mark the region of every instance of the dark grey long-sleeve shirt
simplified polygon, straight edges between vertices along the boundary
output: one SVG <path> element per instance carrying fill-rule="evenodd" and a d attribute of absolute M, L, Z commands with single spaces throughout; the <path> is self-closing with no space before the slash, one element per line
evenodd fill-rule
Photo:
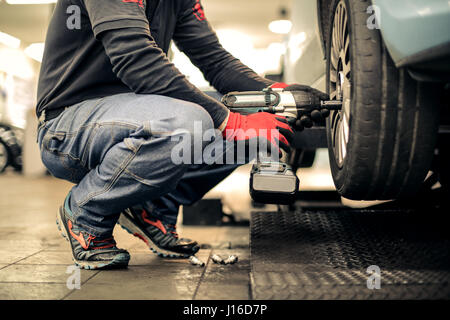
<path fill-rule="evenodd" d="M 232 91 L 260 90 L 274 83 L 259 76 L 223 49 L 207 21 L 199 0 L 59 0 L 49 27 L 38 87 L 38 100 L 37 111 L 38 117 L 45 109 L 48 118 L 56 117 L 64 108 L 85 100 L 126 92 L 133 92 L 143 94 L 159 94 L 196 103 L 208 110 L 217 128 L 225 119 L 228 112 L 223 105 L 204 94 L 188 81 L 166 57 L 172 39 L 203 73 L 206 79 L 221 93 Z"/>

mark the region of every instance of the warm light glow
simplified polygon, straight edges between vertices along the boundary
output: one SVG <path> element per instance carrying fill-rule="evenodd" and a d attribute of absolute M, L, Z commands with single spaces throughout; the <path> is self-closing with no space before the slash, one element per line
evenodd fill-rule
<path fill-rule="evenodd" d="M 291 62 L 291 63 L 295 63 L 301 56 L 303 52 L 303 48 L 304 46 L 303 44 L 306 40 L 307 36 L 305 32 L 300 32 L 300 33 L 292 35 L 290 37 L 288 45 L 289 51 L 289 58 Z"/>
<path fill-rule="evenodd" d="M 21 50 L 9 48 L 0 49 L 0 70 L 8 74 L 24 79 L 28 79 L 32 78 L 33 74 L 33 69 L 30 63 L 31 62 Z"/>
<path fill-rule="evenodd" d="M 276 42 L 272 42 L 274 43 L 270 43 L 267 49 L 270 52 L 279 56 L 284 55 L 286 52 L 286 46 L 282 43 Z"/>
<path fill-rule="evenodd" d="M 289 20 L 276 20 L 269 23 L 269 30 L 273 32 L 273 33 L 282 34 L 288 34 L 290 31 L 292 27 L 292 22 Z"/>
<path fill-rule="evenodd" d="M 0 32 L 0 43 L 1 43 L 11 48 L 17 49 L 20 47 L 21 41 L 21 40 L 10 35 L 6 33 Z"/>
<path fill-rule="evenodd" d="M 184 53 L 180 52 L 172 41 L 171 48 L 173 55 L 172 62 L 180 72 L 184 74 L 190 82 L 199 88 L 205 88 L 209 87 L 209 83 L 205 80 L 203 75 L 198 68 L 193 65 L 190 60 Z"/>
<path fill-rule="evenodd" d="M 257 73 L 261 75 L 268 73 L 279 73 L 281 70 L 281 57 L 285 54 L 286 50 L 285 44 L 278 42 L 271 43 L 267 48 L 255 48 L 251 35 L 232 29 L 218 29 L 217 34 L 220 42 L 225 49 Z M 189 81 L 198 87 L 205 88 L 209 86 L 208 82 L 204 78 L 203 74 L 192 64 L 188 57 L 181 53 L 172 43 L 172 51 L 173 55 L 172 60 L 174 64 L 182 73 L 186 75 Z"/>
<path fill-rule="evenodd" d="M 244 33 L 237 30 L 231 29 L 220 29 L 216 32 L 222 46 L 233 55 L 237 56 L 241 55 L 245 55 L 254 50 L 254 46 L 253 42 L 252 37 Z"/>
<path fill-rule="evenodd" d="M 29 45 L 25 50 L 25 54 L 26 54 L 31 58 L 39 62 L 42 62 L 42 60 L 44 49 L 44 43 L 36 43 Z"/>

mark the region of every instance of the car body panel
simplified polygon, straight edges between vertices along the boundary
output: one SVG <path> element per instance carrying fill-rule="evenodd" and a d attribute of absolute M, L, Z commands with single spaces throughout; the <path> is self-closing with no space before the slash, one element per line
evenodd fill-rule
<path fill-rule="evenodd" d="M 377 13 L 377 19 L 384 42 L 397 67 L 404 66 L 425 61 L 430 57 L 435 58 L 442 54 L 449 54 L 450 46 L 450 0 L 373 0 L 373 4 L 377 6 L 377 10 L 367 10 L 368 21 L 373 13 Z M 292 0 L 291 19 L 293 23 L 292 29 L 286 41 L 287 49 L 285 57 L 285 63 L 284 82 L 289 83 L 299 83 L 312 86 L 320 90 L 325 90 L 325 76 L 326 64 L 324 57 L 323 41 L 320 28 L 318 9 L 319 5 L 318 0 Z"/>
<path fill-rule="evenodd" d="M 292 1 L 291 19 L 293 22 L 293 26 L 287 41 L 287 50 L 285 58 L 285 64 L 284 81 L 287 83 L 300 83 L 308 85 L 318 84 L 317 89 L 325 90 L 325 81 L 320 79 L 325 75 L 326 67 L 319 28 L 318 19 L 317 4 L 317 0 Z"/>
<path fill-rule="evenodd" d="M 447 44 L 450 46 L 450 1 L 446 0 L 373 0 L 374 5 L 378 6 L 377 19 L 384 42 L 394 62 L 398 66 L 404 66 L 406 61 L 411 57 L 427 50 Z"/>

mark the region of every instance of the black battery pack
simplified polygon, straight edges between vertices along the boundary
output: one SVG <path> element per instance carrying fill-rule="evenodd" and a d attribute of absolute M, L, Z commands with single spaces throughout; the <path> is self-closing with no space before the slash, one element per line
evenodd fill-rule
<path fill-rule="evenodd" d="M 299 179 L 288 164 L 281 162 L 258 162 L 253 165 L 250 175 L 250 194 L 253 200 L 260 203 L 269 204 L 292 204 L 296 199 L 299 187 Z"/>

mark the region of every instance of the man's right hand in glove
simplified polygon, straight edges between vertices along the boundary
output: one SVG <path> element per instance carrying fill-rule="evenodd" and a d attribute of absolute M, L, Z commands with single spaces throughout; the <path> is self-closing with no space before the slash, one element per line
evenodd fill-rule
<path fill-rule="evenodd" d="M 278 152 L 280 152 L 280 148 L 289 151 L 289 142 L 292 140 L 294 133 L 288 122 L 286 117 L 263 112 L 246 115 L 242 115 L 238 113 L 230 112 L 227 124 L 221 135 L 229 141 L 247 141 L 251 139 L 266 139 L 269 143 L 267 146 L 269 149 L 272 144 Z"/>

